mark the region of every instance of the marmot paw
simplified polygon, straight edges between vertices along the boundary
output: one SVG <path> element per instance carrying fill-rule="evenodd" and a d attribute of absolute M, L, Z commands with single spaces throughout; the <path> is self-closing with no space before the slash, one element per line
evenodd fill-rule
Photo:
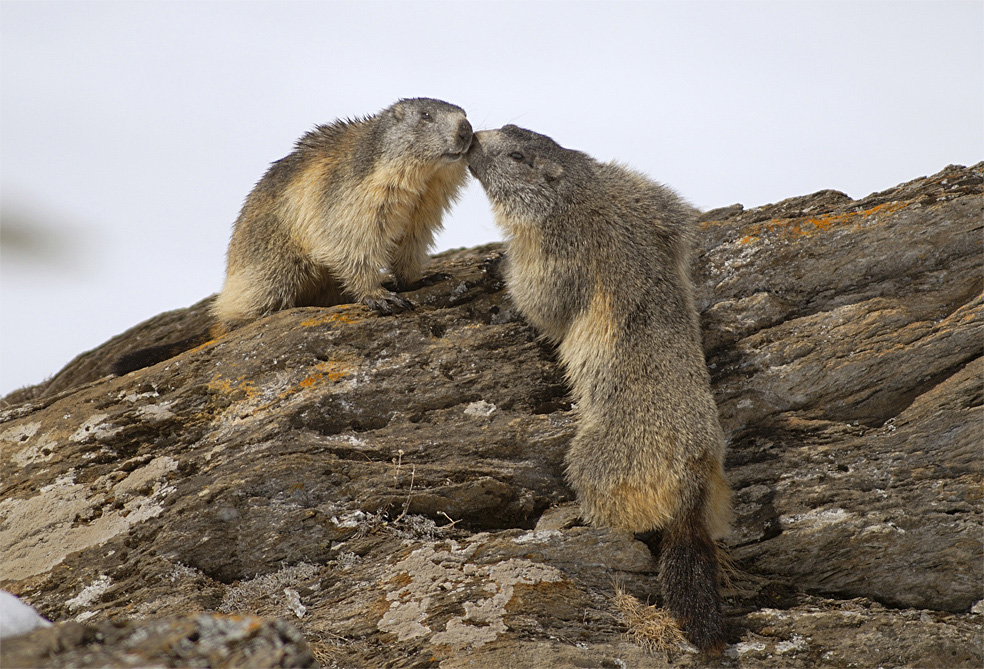
<path fill-rule="evenodd" d="M 369 297 L 363 298 L 362 303 L 371 309 L 379 313 L 387 315 L 395 314 L 407 310 L 411 310 L 414 308 L 412 303 L 399 295 L 390 292 L 377 297 Z"/>

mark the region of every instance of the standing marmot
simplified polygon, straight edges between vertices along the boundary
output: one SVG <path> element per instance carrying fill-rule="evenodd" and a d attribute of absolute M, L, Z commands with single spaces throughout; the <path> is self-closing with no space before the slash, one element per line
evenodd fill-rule
<path fill-rule="evenodd" d="M 584 517 L 593 524 L 621 528 L 640 533 L 661 529 L 659 576 L 664 603 L 698 648 L 719 651 L 725 644 L 717 587 L 718 567 L 715 540 L 726 533 L 730 517 L 730 492 L 723 473 L 724 443 L 702 349 L 689 269 L 694 210 L 675 194 L 638 173 L 613 163 L 602 164 L 583 153 L 565 149 L 548 137 L 510 125 L 498 130 L 477 132 L 469 154 L 470 169 L 486 189 L 498 225 L 508 234 L 507 286 L 515 304 L 538 330 L 555 343 L 578 407 L 579 426 L 566 457 L 566 474 L 580 501 Z"/>
<path fill-rule="evenodd" d="M 300 138 L 291 154 L 273 164 L 250 193 L 235 224 L 227 256 L 227 271 L 224 285 L 211 310 L 217 322 L 209 334 L 129 353 L 118 360 L 113 369 L 119 375 L 157 362 L 272 312 L 296 306 L 330 306 L 355 300 L 386 314 L 410 307 L 406 300 L 382 287 L 380 270 L 390 267 L 401 290 L 417 279 L 444 212 L 456 198 L 467 177 L 465 154 L 472 140 L 472 129 L 462 108 L 436 99 L 403 99 L 374 116 L 320 126 Z"/>

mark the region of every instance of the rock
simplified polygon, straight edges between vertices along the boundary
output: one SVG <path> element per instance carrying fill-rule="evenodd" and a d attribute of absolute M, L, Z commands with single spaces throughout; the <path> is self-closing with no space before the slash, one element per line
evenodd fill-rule
<path fill-rule="evenodd" d="M 118 378 L 105 377 L 112 359 L 131 349 L 189 336 L 204 327 L 208 301 L 152 319 L 77 358 L 50 381 L 6 397 L 0 417 L 0 583 L 58 624 L 3 643 L 3 667 L 43 656 L 47 666 L 113 665 L 135 637 L 191 639 L 198 621 L 247 615 L 270 634 L 255 638 L 270 664 L 306 663 L 305 647 L 324 666 L 355 667 L 600 667 L 704 664 L 685 649 L 655 656 L 631 641 L 624 614 L 613 604 L 616 587 L 644 602 L 656 602 L 655 564 L 644 544 L 628 534 L 580 525 L 563 477 L 563 455 L 577 425 L 554 353 L 519 316 L 502 288 L 500 244 L 436 255 L 429 276 L 408 295 L 419 307 L 396 317 L 377 316 L 356 305 L 283 311 L 152 367 Z M 980 429 L 982 414 L 982 221 L 984 217 L 984 164 L 944 171 L 856 201 L 831 190 L 749 210 L 737 205 L 710 212 L 703 223 L 694 266 L 708 362 L 729 445 L 727 472 L 735 492 L 736 522 L 726 547 L 734 563 L 726 594 L 727 666 L 979 666 L 984 664 Z M 153 642 L 139 655 L 145 663 L 176 664 L 175 646 Z M 248 653 L 236 641 L 222 640 L 228 667 Z M 295 647 L 285 629 L 304 635 Z"/>
<path fill-rule="evenodd" d="M 267 621 L 255 617 L 200 614 L 156 620 L 146 624 L 103 622 L 91 626 L 69 621 L 36 633 L 29 639 L 21 637 L 5 642 L 3 649 L 4 667 L 122 667 L 145 666 L 230 667 L 283 667 L 300 668 L 318 666 L 315 658 L 295 628 L 280 620 Z"/>

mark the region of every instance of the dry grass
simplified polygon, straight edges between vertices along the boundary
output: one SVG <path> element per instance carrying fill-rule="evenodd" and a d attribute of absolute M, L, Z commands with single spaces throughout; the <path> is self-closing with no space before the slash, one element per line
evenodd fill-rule
<path fill-rule="evenodd" d="M 620 585 L 616 585 L 613 603 L 629 629 L 629 633 L 636 643 L 651 652 L 665 652 L 682 649 L 687 643 L 685 637 L 673 618 L 666 609 L 645 604 L 632 595 L 624 591 Z"/>
<path fill-rule="evenodd" d="M 308 642 L 308 647 L 315 659 L 321 667 L 329 668 L 338 666 L 337 662 L 338 652 L 336 647 L 331 644 L 317 641 Z"/>
<path fill-rule="evenodd" d="M 754 595 L 758 590 L 752 583 L 756 580 L 742 569 L 738 565 L 727 550 L 719 544 L 716 547 L 716 555 L 719 566 L 718 571 L 720 591 L 723 598 L 730 597 L 748 597 Z"/>

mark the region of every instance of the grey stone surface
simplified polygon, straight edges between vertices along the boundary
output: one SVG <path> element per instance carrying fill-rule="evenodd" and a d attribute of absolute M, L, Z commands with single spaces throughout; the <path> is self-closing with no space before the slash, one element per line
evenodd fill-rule
<path fill-rule="evenodd" d="M 252 638 L 268 666 L 304 666 L 308 652 L 325 667 L 600 667 L 716 664 L 735 667 L 982 666 L 982 345 L 982 237 L 984 174 L 981 166 L 948 169 L 857 201 L 830 190 L 750 210 L 732 206 L 706 215 L 694 264 L 708 362 L 729 443 L 727 472 L 735 492 L 736 522 L 726 546 L 734 563 L 725 608 L 730 647 L 714 662 L 686 652 L 655 656 L 634 644 L 613 599 L 616 585 L 643 601 L 655 601 L 654 562 L 643 544 L 626 534 L 578 525 L 562 475 L 562 455 L 576 428 L 564 381 L 550 349 L 519 316 L 502 288 L 503 247 L 495 244 L 436 256 L 429 278 L 408 295 L 419 307 L 396 317 L 379 317 L 355 305 L 283 311 L 161 364 L 120 378 L 104 377 L 109 363 L 124 351 L 187 336 L 203 326 L 207 302 L 159 316 L 80 356 L 51 380 L 7 396 L 0 412 L 0 587 L 15 593 L 57 624 L 2 645 L 4 667 L 44 654 L 45 666 L 120 666 L 135 655 L 145 665 L 180 666 L 173 644 L 134 645 L 135 636 L 189 639 L 198 620 L 249 615 L 264 632 Z M 219 666 L 236 666 L 246 648 L 230 642 Z"/>

